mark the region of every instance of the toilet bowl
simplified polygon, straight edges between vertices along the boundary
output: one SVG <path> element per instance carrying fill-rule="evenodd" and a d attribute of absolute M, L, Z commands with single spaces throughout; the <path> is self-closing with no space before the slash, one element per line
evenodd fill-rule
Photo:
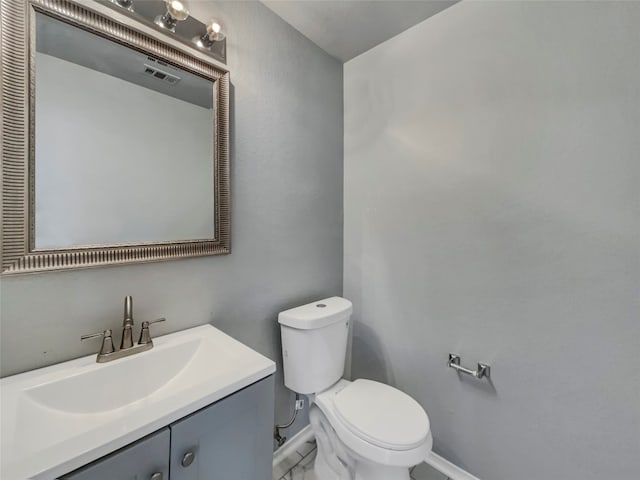
<path fill-rule="evenodd" d="M 318 450 L 313 471 L 317 480 L 409 480 L 409 467 L 425 461 L 431 450 L 432 442 L 429 419 L 423 408 L 408 395 L 386 384 L 364 379 L 349 381 L 342 378 L 347 342 L 349 321 L 352 309 L 351 302 L 339 297 L 333 297 L 279 313 L 281 327 L 285 384 L 290 390 L 308 395 L 310 407 L 310 422 L 318 444 Z"/>
<path fill-rule="evenodd" d="M 319 449 L 325 452 L 333 449 L 352 472 L 347 478 L 374 480 L 402 480 L 409 479 L 408 468 L 424 461 L 431 450 L 432 439 L 428 417 L 420 405 L 410 397 L 397 389 L 378 382 L 360 379 L 350 382 L 341 378 L 335 385 L 311 399 L 312 429 L 316 422 L 324 426 L 325 435 L 329 437 L 329 448 L 319 445 L 326 440 L 318 439 Z M 327 476 L 318 475 L 318 480 L 343 479 L 339 476 Z M 341 456 L 340 449 L 344 452 Z"/>

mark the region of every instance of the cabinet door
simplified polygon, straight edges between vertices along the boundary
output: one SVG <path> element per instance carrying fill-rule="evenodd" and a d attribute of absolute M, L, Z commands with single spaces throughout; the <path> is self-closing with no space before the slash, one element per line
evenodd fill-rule
<path fill-rule="evenodd" d="M 172 442 L 171 453 L 171 480 L 272 480 L 274 401 L 274 380 L 270 376 L 197 412 L 190 416 L 171 425 Z"/>
<path fill-rule="evenodd" d="M 169 480 L 169 467 L 170 433 L 169 429 L 165 428 L 133 444 L 62 477 L 61 480 Z"/>

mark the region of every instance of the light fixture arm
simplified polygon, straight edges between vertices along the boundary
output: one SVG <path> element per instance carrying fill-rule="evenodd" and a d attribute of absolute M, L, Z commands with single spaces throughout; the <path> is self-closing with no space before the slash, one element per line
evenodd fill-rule
<path fill-rule="evenodd" d="M 198 37 L 198 41 L 196 43 L 200 46 L 201 44 L 203 48 L 210 48 L 215 42 L 216 41 L 212 40 L 208 32 L 205 32 L 202 36 Z"/>
<path fill-rule="evenodd" d="M 163 15 L 159 17 L 158 23 L 165 28 L 169 30 L 174 31 L 177 24 L 177 19 L 171 16 L 171 15 L 168 11 L 163 14 Z"/>
<path fill-rule="evenodd" d="M 134 1 L 132 0 L 110 0 L 112 3 L 133 13 L 134 11 Z"/>
<path fill-rule="evenodd" d="M 182 41 L 188 42 L 204 53 L 212 56 L 217 60 L 226 63 L 226 29 L 224 23 L 220 17 L 212 17 L 206 23 L 190 16 L 189 10 L 189 0 L 102 0 L 111 8 L 117 10 L 124 10 L 125 14 L 134 18 L 153 22 L 154 27 L 170 35 L 175 35 Z M 134 8 L 141 3 L 145 3 L 145 9 Z M 146 2 L 155 4 L 153 8 L 147 7 Z"/>

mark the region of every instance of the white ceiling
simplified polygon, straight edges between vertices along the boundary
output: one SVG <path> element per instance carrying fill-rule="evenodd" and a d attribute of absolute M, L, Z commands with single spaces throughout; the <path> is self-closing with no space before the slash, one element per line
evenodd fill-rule
<path fill-rule="evenodd" d="M 456 3 L 459 0 L 414 0 L 410 1 L 400 0 L 262 0 L 262 3 L 331 55 L 344 62 L 349 60 L 414 25 Z"/>

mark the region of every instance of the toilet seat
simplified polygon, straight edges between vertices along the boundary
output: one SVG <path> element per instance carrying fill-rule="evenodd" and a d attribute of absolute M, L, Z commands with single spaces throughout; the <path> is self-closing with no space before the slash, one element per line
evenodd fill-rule
<path fill-rule="evenodd" d="M 333 400 L 337 417 L 359 436 L 365 440 L 375 445 L 392 450 L 408 450 L 423 444 L 428 435 L 430 430 L 429 420 L 424 410 L 413 398 L 401 391 L 386 384 L 364 379 L 358 379 L 336 393 Z"/>
<path fill-rule="evenodd" d="M 341 379 L 329 389 L 316 395 L 313 401 L 330 423 L 338 437 L 353 454 L 370 461 L 389 466 L 409 467 L 422 462 L 427 458 L 433 443 L 428 418 L 421 407 L 417 405 L 423 415 L 407 415 L 405 421 L 401 420 L 402 428 L 397 431 L 385 429 L 385 422 L 380 422 L 378 427 L 374 427 L 375 415 L 380 415 L 380 408 L 391 404 L 395 404 L 395 409 L 405 407 L 410 404 L 404 398 L 397 404 L 380 402 L 373 398 L 361 397 L 368 392 L 381 392 L 388 395 L 391 388 L 394 392 L 389 397 L 399 400 L 395 393 L 405 396 L 412 402 L 416 402 L 405 394 L 390 386 L 365 380 L 358 380 L 351 382 Z M 408 426 L 412 418 L 419 424 L 421 432 L 426 433 L 423 438 L 417 440 L 418 429 L 413 430 Z M 357 416 L 351 415 L 357 404 L 364 413 Z M 342 392 L 346 392 L 342 399 L 337 402 L 341 407 L 336 406 L 336 400 Z M 366 402 L 376 403 L 376 408 L 367 408 Z M 355 390 L 347 391 L 356 385 Z M 338 413 L 340 407 L 342 412 Z"/>

